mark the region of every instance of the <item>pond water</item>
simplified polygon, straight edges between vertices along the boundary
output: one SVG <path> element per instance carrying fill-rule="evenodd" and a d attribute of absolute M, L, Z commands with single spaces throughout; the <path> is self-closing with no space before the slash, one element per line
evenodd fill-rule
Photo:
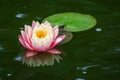
<path fill-rule="evenodd" d="M 0 80 L 119 80 L 120 78 L 120 24 L 120 1 L 116 0 L 91 0 L 93 1 L 85 0 L 0 0 L 0 10 L 1 8 L 0 15 Z M 20 44 L 18 40 L 18 34 L 20 34 L 20 29 L 22 29 L 25 23 L 26 24 L 31 24 L 32 20 L 38 20 L 39 22 L 46 17 L 56 13 L 60 13 L 63 12 L 77 12 L 85 14 L 90 14 L 94 16 L 97 20 L 97 25 L 93 28 L 89 30 L 81 32 L 75 33 L 73 33 L 73 38 L 70 42 L 59 47 L 64 53 L 65 54 L 58 55 L 57 58 L 59 58 L 57 63 L 57 59 L 55 60 L 54 65 L 31 67 L 27 66 L 27 62 L 26 64 L 22 64 L 21 57 L 23 57 L 23 52 Z"/>

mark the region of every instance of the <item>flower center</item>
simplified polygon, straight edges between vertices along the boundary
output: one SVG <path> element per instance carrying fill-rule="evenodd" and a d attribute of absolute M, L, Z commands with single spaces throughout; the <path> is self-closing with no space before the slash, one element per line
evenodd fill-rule
<path fill-rule="evenodd" d="M 43 30 L 40 30 L 36 31 L 36 36 L 39 38 L 43 38 L 47 35 L 47 31 Z"/>

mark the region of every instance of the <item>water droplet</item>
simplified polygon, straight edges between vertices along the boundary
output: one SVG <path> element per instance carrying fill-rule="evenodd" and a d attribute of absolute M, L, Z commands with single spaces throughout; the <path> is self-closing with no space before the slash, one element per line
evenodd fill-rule
<path fill-rule="evenodd" d="M 23 6 L 23 8 L 26 8 L 26 6 Z"/>
<path fill-rule="evenodd" d="M 84 71 L 83 74 L 86 74 L 88 72 Z"/>
<path fill-rule="evenodd" d="M 21 61 L 22 59 L 21 55 L 19 55 L 15 57 L 14 60 L 17 61 Z"/>
<path fill-rule="evenodd" d="M 96 28 L 97 33 L 98 32 L 101 32 L 103 30 L 100 28 Z"/>
<path fill-rule="evenodd" d="M 0 46 L 0 51 L 3 51 L 4 49 L 4 48 L 1 44 Z"/>
<path fill-rule="evenodd" d="M 16 17 L 19 18 L 23 18 L 27 17 L 27 15 L 22 13 L 20 13 L 16 14 Z"/>
<path fill-rule="evenodd" d="M 86 79 L 80 78 L 76 78 L 76 80 L 84 80 Z"/>
<path fill-rule="evenodd" d="M 75 68 L 78 70 L 80 70 L 80 67 Z"/>
<path fill-rule="evenodd" d="M 13 75 L 10 73 L 8 73 L 7 76 L 9 76 L 9 77 Z"/>

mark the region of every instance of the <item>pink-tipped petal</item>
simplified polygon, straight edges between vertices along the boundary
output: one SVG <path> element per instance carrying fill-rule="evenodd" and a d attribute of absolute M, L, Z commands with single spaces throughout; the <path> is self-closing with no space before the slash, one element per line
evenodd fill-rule
<path fill-rule="evenodd" d="M 29 35 L 26 35 L 26 39 L 29 44 L 31 44 L 31 43 Z"/>
<path fill-rule="evenodd" d="M 40 26 L 40 23 L 38 21 L 36 21 L 35 26 L 38 26 L 36 27 Z"/>
<path fill-rule="evenodd" d="M 27 31 L 29 27 L 29 25 L 24 25 L 25 29 L 25 31 Z"/>
<path fill-rule="evenodd" d="M 24 41 L 25 39 L 26 41 L 26 36 L 24 31 L 22 29 L 21 31 L 21 35 Z"/>
<path fill-rule="evenodd" d="M 21 44 L 26 48 L 26 46 L 22 37 L 19 35 L 18 37 Z"/>
<path fill-rule="evenodd" d="M 26 57 L 31 57 L 39 53 L 35 51 L 32 51 L 28 50 L 25 54 Z"/>
<path fill-rule="evenodd" d="M 22 45 L 26 48 L 30 50 L 34 50 L 27 42 L 23 40 L 21 36 L 19 36 L 19 40 Z"/>
<path fill-rule="evenodd" d="M 26 48 L 30 50 L 34 50 L 31 46 L 30 44 L 25 41 Z"/>
<path fill-rule="evenodd" d="M 56 26 L 52 29 L 53 33 L 53 40 L 55 40 L 58 35 L 59 30 L 58 27 L 59 26 Z"/>
<path fill-rule="evenodd" d="M 26 41 L 30 44 L 31 44 L 31 42 L 30 38 L 32 37 L 32 33 L 31 32 L 32 30 L 30 26 L 26 25 L 25 26 L 25 30 L 23 35 L 24 35 Z"/>
<path fill-rule="evenodd" d="M 33 21 L 31 33 L 31 37 L 33 35 L 35 30 L 38 29 L 38 28 L 40 25 L 41 24 L 37 21 L 35 21 L 37 22 Z"/>
<path fill-rule="evenodd" d="M 44 25 L 49 26 L 50 26 L 50 24 L 47 20 L 46 22 L 45 20 Z"/>
<path fill-rule="evenodd" d="M 37 22 L 33 21 L 32 22 L 32 30 L 35 26 L 35 23 Z"/>
<path fill-rule="evenodd" d="M 26 32 L 21 30 L 21 36 L 23 40 L 25 43 L 28 42 L 27 37 L 27 33 Z"/>
<path fill-rule="evenodd" d="M 53 48 L 46 51 L 49 53 L 54 54 L 61 54 L 61 51 L 57 49 Z"/>
<path fill-rule="evenodd" d="M 22 42 L 24 42 L 25 46 L 24 47 L 30 50 L 34 50 L 33 49 L 31 45 L 28 41 L 26 35 L 27 37 L 27 33 L 26 33 L 23 31 L 21 31 L 22 39 L 23 39 Z"/>
<path fill-rule="evenodd" d="M 51 48 L 52 48 L 57 45 L 62 41 L 63 41 L 66 36 L 67 35 L 63 35 L 56 38 L 56 39 L 51 46 Z"/>
<path fill-rule="evenodd" d="M 30 39 L 32 36 L 32 29 L 29 25 L 27 32 Z"/>

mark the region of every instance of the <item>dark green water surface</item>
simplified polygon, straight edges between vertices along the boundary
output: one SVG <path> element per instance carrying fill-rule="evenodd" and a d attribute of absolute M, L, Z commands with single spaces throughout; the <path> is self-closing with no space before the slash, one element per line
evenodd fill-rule
<path fill-rule="evenodd" d="M 120 1 L 118 0 L 64 0 L 0 0 L 0 80 L 120 80 Z M 55 62 L 53 66 L 49 66 L 29 67 L 21 62 L 18 58 L 21 58 L 18 56 L 22 53 L 21 49 L 21 45 L 19 43 L 18 38 L 18 34 L 20 34 L 20 29 L 23 28 L 24 24 L 31 24 L 32 20 L 38 20 L 39 22 L 46 17 L 56 13 L 60 13 L 61 12 L 77 12 L 85 14 L 90 14 L 94 16 L 97 20 L 97 25 L 93 28 L 89 30 L 83 32 L 73 33 L 74 36 L 72 40 L 68 43 L 61 46 L 60 47 L 61 50 L 64 51 L 64 54 L 60 55 L 63 59 L 64 60 L 60 60 L 60 63 Z"/>

